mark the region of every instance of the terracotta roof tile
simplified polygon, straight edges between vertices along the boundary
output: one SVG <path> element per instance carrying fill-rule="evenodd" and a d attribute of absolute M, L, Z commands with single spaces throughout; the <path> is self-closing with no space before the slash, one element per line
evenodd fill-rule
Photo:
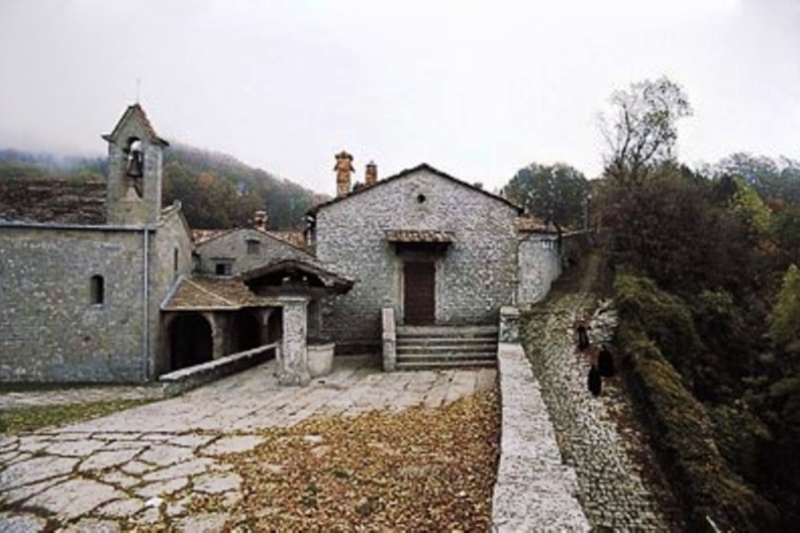
<path fill-rule="evenodd" d="M 526 216 L 527 217 L 517 217 L 515 220 L 515 226 L 518 232 L 525 233 L 557 233 L 557 230 L 553 224 L 546 224 L 545 221 L 539 218 Z"/>
<path fill-rule="evenodd" d="M 208 276 L 194 274 L 190 277 L 181 279 L 177 288 L 161 307 L 165 311 L 210 309 L 211 310 L 234 310 L 247 307 L 276 305 L 275 299 L 256 295 L 239 279 Z"/>
<path fill-rule="evenodd" d="M 206 241 L 210 240 L 228 232 L 233 231 L 228 229 L 191 229 L 191 239 L 195 245 L 200 244 Z"/>
<path fill-rule="evenodd" d="M 283 231 L 263 230 L 266 234 L 299 248 L 306 249 L 307 245 L 304 233 L 301 231 Z"/>

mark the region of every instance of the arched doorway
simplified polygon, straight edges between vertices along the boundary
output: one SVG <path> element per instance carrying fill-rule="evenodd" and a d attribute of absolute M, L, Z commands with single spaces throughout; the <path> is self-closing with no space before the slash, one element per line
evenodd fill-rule
<path fill-rule="evenodd" d="M 233 323 L 234 339 L 234 352 L 240 352 L 255 348 L 261 345 L 261 326 L 258 319 L 254 313 L 247 311 L 240 311 L 234 317 Z"/>
<path fill-rule="evenodd" d="M 171 371 L 203 363 L 212 360 L 213 356 L 212 330 L 210 324 L 200 313 L 194 313 L 179 314 L 170 324 L 169 330 L 171 361 Z"/>

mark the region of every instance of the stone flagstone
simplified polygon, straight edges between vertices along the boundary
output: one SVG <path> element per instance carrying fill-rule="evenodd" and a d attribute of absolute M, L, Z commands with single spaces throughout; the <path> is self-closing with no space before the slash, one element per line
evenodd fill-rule
<path fill-rule="evenodd" d="M 366 358 L 342 358 L 333 374 L 297 390 L 277 386 L 273 364 L 268 363 L 178 397 L 84 422 L 27 435 L 0 438 L 0 457 L 5 468 L 0 472 L 0 503 L 25 502 L 25 508 L 38 507 L 53 514 L 50 523 L 26 511 L 0 513 L 0 531 L 40 531 L 46 527 L 60 527 L 59 531 L 126 531 L 132 528 L 197 532 L 223 531 L 229 518 L 226 510 L 234 508 L 242 500 L 243 480 L 222 457 L 227 454 L 248 452 L 264 441 L 257 430 L 298 422 L 312 416 L 348 415 L 367 410 L 421 405 L 427 396 L 448 400 L 493 386 L 495 371 L 483 369 L 401 374 L 386 374 L 365 365 Z M 217 496 L 222 503 L 221 512 L 190 515 L 192 494 Z M 56 391 L 48 396 L 48 401 L 59 402 Z M 275 464 L 274 475 L 282 475 L 283 467 Z M 159 500 L 155 507 L 146 503 L 155 497 Z"/>
<path fill-rule="evenodd" d="M 52 512 L 61 518 L 71 519 L 79 517 L 111 500 L 124 497 L 124 493 L 110 486 L 93 480 L 79 479 L 73 479 L 51 488 L 29 499 L 26 503 L 31 506 L 36 506 L 44 508 Z"/>
<path fill-rule="evenodd" d="M 233 436 L 221 438 L 202 450 L 203 453 L 209 455 L 221 455 L 231 453 L 239 453 L 251 450 L 263 441 L 263 438 L 253 435 L 243 435 L 241 436 Z"/>
<path fill-rule="evenodd" d="M 50 456 L 42 456 L 33 458 L 25 461 L 16 463 L 12 465 L 4 470 L 0 471 L 0 491 L 7 490 L 11 488 L 62 475 L 71 472 L 76 464 L 78 463 L 78 459 L 72 458 L 65 458 Z"/>
<path fill-rule="evenodd" d="M 242 478 L 238 474 L 232 473 L 227 473 L 223 474 L 206 474 L 198 477 L 193 480 L 193 487 L 196 491 L 213 494 L 217 494 L 235 490 L 238 490 L 242 482 Z"/>
<path fill-rule="evenodd" d="M 97 452 L 84 460 L 78 468 L 82 471 L 87 471 L 97 469 L 104 469 L 126 463 L 139 453 L 141 449 L 125 449 L 127 450 L 105 451 Z"/>

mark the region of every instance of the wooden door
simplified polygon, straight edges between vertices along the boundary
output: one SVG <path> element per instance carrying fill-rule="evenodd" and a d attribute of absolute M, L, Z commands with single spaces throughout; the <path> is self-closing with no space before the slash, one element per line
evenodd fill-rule
<path fill-rule="evenodd" d="M 435 263 L 431 261 L 405 261 L 404 266 L 404 323 L 410 325 L 433 325 L 435 320 Z"/>

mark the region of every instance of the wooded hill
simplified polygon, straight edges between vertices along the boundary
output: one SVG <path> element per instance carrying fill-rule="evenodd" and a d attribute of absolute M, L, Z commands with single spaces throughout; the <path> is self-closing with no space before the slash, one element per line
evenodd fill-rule
<path fill-rule="evenodd" d="M 613 115 L 605 132 L 609 147 L 603 178 L 593 182 L 589 212 L 601 256 L 605 261 L 606 290 L 613 298 L 621 319 L 615 341 L 629 386 L 679 499 L 690 531 L 797 531 L 800 526 L 800 317 L 800 162 L 736 154 L 700 171 L 687 168 L 675 157 L 676 121 L 691 114 L 687 98 L 679 86 L 665 78 L 634 84 L 612 96 Z"/>
<path fill-rule="evenodd" d="M 165 151 L 164 162 L 163 205 L 170 205 L 175 200 L 180 200 L 189 225 L 194 228 L 228 228 L 249 225 L 255 210 L 267 210 L 271 228 L 280 230 L 303 229 L 303 215 L 308 209 L 326 198 L 287 179 L 282 179 L 262 169 L 251 167 L 228 155 L 196 148 L 179 143 L 172 143 Z M 97 205 L 98 189 L 104 187 L 107 165 L 106 158 L 64 157 L 6 149 L 0 152 L 0 218 L 25 218 L 96 223 L 102 220 L 102 204 Z M 92 191 L 88 202 L 82 202 L 81 191 Z M 26 194 L 31 188 L 38 192 L 34 195 Z"/>

